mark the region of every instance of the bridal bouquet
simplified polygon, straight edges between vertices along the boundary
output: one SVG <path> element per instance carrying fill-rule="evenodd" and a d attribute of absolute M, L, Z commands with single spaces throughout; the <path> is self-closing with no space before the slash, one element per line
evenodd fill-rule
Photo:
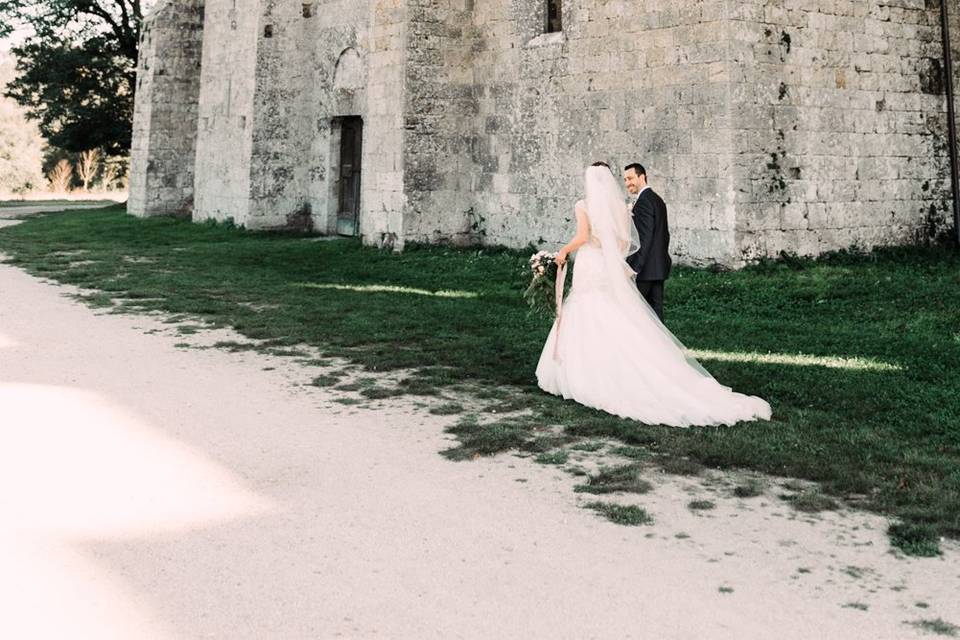
<path fill-rule="evenodd" d="M 546 251 L 539 251 L 529 258 L 529 263 L 532 274 L 531 280 L 523 295 L 529 306 L 532 314 L 554 316 L 556 312 L 556 281 L 559 268 L 556 262 L 556 253 L 550 253 Z"/>

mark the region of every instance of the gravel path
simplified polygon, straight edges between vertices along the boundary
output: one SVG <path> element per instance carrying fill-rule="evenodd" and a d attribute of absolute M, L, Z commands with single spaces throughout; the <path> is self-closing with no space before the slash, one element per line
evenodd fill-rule
<path fill-rule="evenodd" d="M 580 507 L 588 498 L 572 491 L 575 480 L 560 470 L 508 455 L 462 463 L 449 462 L 436 452 L 451 445 L 442 430 L 456 418 L 429 415 L 402 401 L 384 402 L 372 410 L 338 405 L 332 391 L 306 386 L 312 373 L 286 357 L 175 347 L 185 339 L 157 318 L 99 314 L 63 295 L 66 290 L 0 264 L 0 545 L 0 638 L 281 638 L 522 638 L 767 639 L 932 637 L 911 622 L 940 619 L 960 624 L 960 554 L 951 542 L 943 559 L 898 559 L 889 551 L 884 519 L 850 510 L 809 517 L 793 513 L 774 493 L 745 501 L 730 497 L 719 475 L 710 481 L 657 475 L 653 493 L 623 501 L 643 504 L 655 518 L 653 526 L 619 527 Z M 713 499 L 718 508 L 698 515 L 685 506 L 694 498 Z"/>
<path fill-rule="evenodd" d="M 71 210 L 100 209 L 106 206 L 110 206 L 111 202 L 105 201 L 86 202 L 80 200 L 71 203 L 47 204 L 26 204 L 30 201 L 21 204 L 6 206 L 0 206 L 0 221 L 4 221 L 44 213 L 53 213 Z"/>

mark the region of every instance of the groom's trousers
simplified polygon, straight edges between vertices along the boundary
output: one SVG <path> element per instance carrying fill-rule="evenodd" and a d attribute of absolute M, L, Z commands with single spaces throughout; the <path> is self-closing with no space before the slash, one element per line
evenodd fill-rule
<path fill-rule="evenodd" d="M 661 322 L 663 322 L 663 304 L 664 284 L 664 280 L 643 280 L 637 279 L 636 284 L 638 289 L 641 294 L 656 313 Z"/>

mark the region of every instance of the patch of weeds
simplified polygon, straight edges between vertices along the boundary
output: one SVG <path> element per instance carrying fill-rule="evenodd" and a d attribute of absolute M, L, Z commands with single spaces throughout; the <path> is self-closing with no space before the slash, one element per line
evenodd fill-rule
<path fill-rule="evenodd" d="M 611 454 L 620 456 L 636 460 L 644 460 L 651 457 L 651 452 L 643 448 L 634 446 L 619 446 L 610 449 Z"/>
<path fill-rule="evenodd" d="M 933 557 L 941 555 L 938 532 L 934 527 L 927 523 L 902 523 L 892 524 L 887 531 L 891 544 L 909 556 L 924 557 Z"/>
<path fill-rule="evenodd" d="M 176 348 L 185 349 L 191 348 L 194 346 L 192 344 L 185 342 L 179 342 L 174 344 L 175 349 Z"/>
<path fill-rule="evenodd" d="M 836 510 L 839 506 L 836 501 L 829 497 L 824 495 L 814 488 L 797 494 L 779 496 L 784 500 L 790 503 L 796 510 L 807 513 L 816 513 L 829 510 Z"/>
<path fill-rule="evenodd" d="M 920 620 L 907 623 L 917 628 L 939 635 L 951 637 L 956 637 L 960 627 L 945 621 L 939 618 L 932 620 Z"/>
<path fill-rule="evenodd" d="M 860 611 L 865 611 L 871 607 L 866 605 L 861 602 L 849 602 L 842 607 L 845 609 L 856 609 Z"/>
<path fill-rule="evenodd" d="M 321 358 L 305 358 L 298 361 L 298 363 L 306 366 L 325 367 L 331 366 L 334 364 L 332 360 Z"/>
<path fill-rule="evenodd" d="M 782 483 L 781 486 L 789 491 L 791 491 L 799 493 L 804 491 L 807 489 L 808 485 L 798 480 L 787 480 Z"/>
<path fill-rule="evenodd" d="M 800 574 L 808 574 L 812 573 L 812 569 L 804 567 L 801 567 L 796 570 Z"/>
<path fill-rule="evenodd" d="M 197 333 L 205 327 L 198 325 L 181 325 L 177 327 L 177 332 L 181 335 L 192 335 Z"/>
<path fill-rule="evenodd" d="M 704 471 L 705 467 L 698 462 L 686 458 L 672 457 L 665 457 L 657 460 L 658 466 L 666 473 L 675 475 L 692 476 L 698 476 Z"/>
<path fill-rule="evenodd" d="M 531 408 L 531 402 L 528 398 L 521 396 L 510 397 L 499 402 L 488 406 L 485 410 L 491 413 L 512 413 L 526 410 Z"/>
<path fill-rule="evenodd" d="M 735 496 L 741 498 L 747 498 L 756 497 L 762 495 L 765 489 L 765 484 L 761 481 L 754 479 L 750 479 L 732 489 Z"/>
<path fill-rule="evenodd" d="M 684 532 L 678 532 L 673 536 L 677 539 L 688 539 L 692 536 Z"/>
<path fill-rule="evenodd" d="M 476 392 L 475 394 L 478 399 L 494 399 L 503 400 L 508 392 L 502 389 L 494 387 L 486 387 Z"/>
<path fill-rule="evenodd" d="M 505 451 L 522 447 L 526 443 L 528 431 L 526 426 L 506 421 L 483 425 L 472 424 L 461 421 L 457 425 L 447 428 L 445 432 L 457 435 L 460 441 L 460 446 L 442 451 L 441 454 L 450 459 L 456 461 L 469 459 L 479 456 L 493 455 Z"/>
<path fill-rule="evenodd" d="M 871 570 L 851 565 L 849 565 L 843 569 L 843 573 L 844 573 L 853 578 L 858 580 L 864 577 Z"/>
<path fill-rule="evenodd" d="M 571 450 L 581 451 L 588 452 L 594 452 L 598 451 L 604 447 L 604 443 L 600 441 L 589 441 L 575 444 L 570 447 Z"/>
<path fill-rule="evenodd" d="M 399 389 L 405 394 L 425 396 L 435 396 L 440 395 L 440 391 L 437 386 L 428 380 L 421 378 L 413 377 L 409 377 L 401 380 L 398 384 Z"/>
<path fill-rule="evenodd" d="M 88 294 L 76 294 L 69 296 L 95 308 L 106 308 L 113 307 L 114 305 L 113 299 L 108 295 L 104 293 L 92 293 Z"/>
<path fill-rule="evenodd" d="M 360 394 L 366 398 L 371 399 L 384 399 L 401 395 L 403 395 L 403 391 L 393 388 L 373 386 L 361 389 Z"/>
<path fill-rule="evenodd" d="M 577 466 L 572 466 L 564 469 L 564 470 L 572 475 L 577 476 L 584 476 L 589 475 L 587 471 L 581 467 Z"/>
<path fill-rule="evenodd" d="M 461 404 L 453 402 L 449 402 L 430 408 L 428 413 L 435 415 L 454 415 L 463 413 L 465 409 Z"/>
<path fill-rule="evenodd" d="M 307 352 L 299 349 L 285 349 L 271 348 L 264 351 L 266 353 L 270 355 L 282 357 L 303 357 L 309 355 Z"/>
<path fill-rule="evenodd" d="M 459 420 L 456 426 L 459 428 L 464 428 L 472 426 L 478 426 L 480 423 L 480 415 L 473 413 L 464 414 Z"/>
<path fill-rule="evenodd" d="M 924 609 L 929 608 L 929 604 L 925 602 L 917 602 L 916 604 L 915 602 L 915 607 Z"/>
<path fill-rule="evenodd" d="M 350 406 L 358 405 L 363 403 L 363 399 L 351 398 L 336 398 L 332 401 L 345 405 Z"/>
<path fill-rule="evenodd" d="M 566 444 L 567 440 L 564 436 L 547 435 L 545 436 L 539 436 L 527 442 L 523 445 L 523 450 L 534 453 L 546 453 L 554 450 Z"/>
<path fill-rule="evenodd" d="M 639 477 L 642 467 L 636 464 L 629 464 L 599 470 L 596 475 L 591 476 L 586 484 L 577 485 L 574 489 L 576 492 L 596 494 L 603 494 L 621 492 L 643 494 L 649 492 L 654 487 L 651 483 Z"/>
<path fill-rule="evenodd" d="M 421 367 L 412 373 L 412 377 L 417 379 L 426 384 L 439 387 L 448 386 L 459 380 L 458 372 L 456 368 L 441 366 Z"/>
<path fill-rule="evenodd" d="M 341 379 L 339 375 L 335 374 L 323 374 L 315 377 L 311 382 L 312 385 L 318 387 L 330 387 L 336 385 Z"/>
<path fill-rule="evenodd" d="M 358 382 L 351 382 L 347 383 L 339 384 L 333 388 L 340 391 L 348 391 L 350 392 L 359 391 L 364 388 L 364 385 Z"/>
<path fill-rule="evenodd" d="M 619 524 L 629 526 L 649 525 L 653 523 L 653 518 L 641 507 L 634 505 L 630 505 L 624 506 L 611 503 L 606 503 L 597 501 L 586 504 L 584 508 L 591 509 L 601 514 L 610 521 Z"/>
<path fill-rule="evenodd" d="M 257 351 L 261 349 L 262 347 L 256 343 L 249 342 L 227 341 L 218 341 L 213 344 L 213 348 L 222 349 L 232 352 Z"/>
<path fill-rule="evenodd" d="M 722 586 L 718 588 L 718 592 L 725 594 L 729 594 L 734 592 L 734 589 L 730 587 Z"/>
<path fill-rule="evenodd" d="M 706 500 L 694 500 L 687 504 L 689 509 L 697 511 L 698 510 L 709 510 L 714 509 L 716 505 L 712 501 Z"/>
<path fill-rule="evenodd" d="M 541 464 L 556 465 L 561 465 L 566 463 L 569 457 L 569 453 L 565 449 L 561 449 L 550 452 L 545 452 L 538 455 L 535 459 L 536 462 Z"/>

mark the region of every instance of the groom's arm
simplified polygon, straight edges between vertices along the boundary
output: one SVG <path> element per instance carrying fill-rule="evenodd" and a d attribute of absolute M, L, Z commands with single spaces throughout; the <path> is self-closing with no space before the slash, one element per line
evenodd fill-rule
<path fill-rule="evenodd" d="M 656 211 L 652 203 L 648 199 L 644 199 L 637 203 L 637 210 L 634 216 L 634 221 L 638 231 L 640 246 L 639 250 L 635 253 L 631 264 L 632 268 L 638 272 L 642 269 L 649 255 L 650 244 L 655 226 Z"/>

